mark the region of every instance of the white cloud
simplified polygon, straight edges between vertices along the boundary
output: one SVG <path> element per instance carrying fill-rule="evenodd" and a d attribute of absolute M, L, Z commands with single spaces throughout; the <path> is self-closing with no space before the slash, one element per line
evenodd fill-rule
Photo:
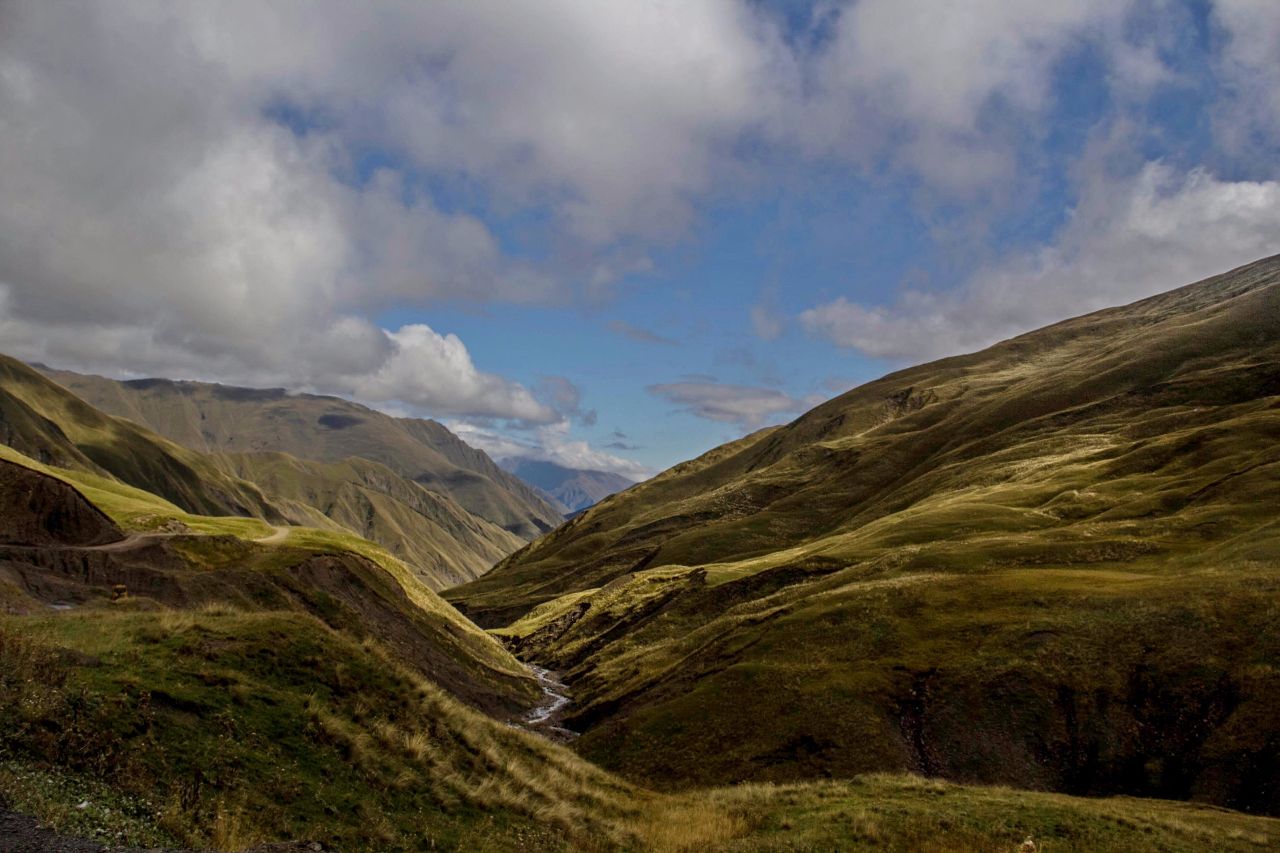
<path fill-rule="evenodd" d="M 558 287 L 546 275 L 507 258 L 486 225 L 468 214 L 443 212 L 387 169 L 357 187 L 341 178 L 351 168 L 345 140 L 328 131 L 298 135 L 262 114 L 284 77 L 246 77 L 217 50 L 200 50 L 210 33 L 182 15 L 206 8 L 123 3 L 108 9 L 25 4 L 7 7 L 0 43 L 0 116 L 11 131 L 0 136 L 0 278 L 4 350 L 22 357 L 118 375 L 144 373 L 353 393 L 371 401 L 398 400 L 442 414 L 474 414 L 546 422 L 555 417 L 519 385 L 475 370 L 461 341 L 416 326 L 385 332 L 364 318 L 380 309 L 436 299 L 543 300 Z M 227 7 L 226 23 L 250 7 Z"/>
<path fill-rule="evenodd" d="M 1217 140 L 1235 153 L 1246 152 L 1256 145 L 1255 136 L 1265 139 L 1266 150 L 1259 156 L 1269 161 L 1273 170 L 1275 138 L 1280 131 L 1280 6 L 1270 0 L 1215 0 L 1213 7 L 1214 20 L 1225 30 L 1227 39 L 1217 60 L 1227 97 L 1218 98 L 1214 132 Z"/>
<path fill-rule="evenodd" d="M 359 399 L 376 403 L 403 402 L 441 415 L 466 415 L 511 418 L 532 422 L 548 422 L 559 418 L 552 408 L 537 401 L 529 391 L 519 385 L 476 369 L 465 346 L 455 334 L 440 335 L 424 324 L 411 324 L 387 335 L 392 345 L 391 353 L 373 373 L 339 378 L 337 382 L 349 386 L 350 394 Z"/>
<path fill-rule="evenodd" d="M 863 306 L 842 297 L 804 312 L 799 319 L 806 329 L 839 345 L 884 358 L 919 360 L 973 350 L 1051 322 L 1138 299 L 1191 282 L 1280 251 L 1280 181 L 1223 181 L 1200 169 L 1183 175 L 1164 163 L 1149 162 L 1132 178 L 1119 181 L 1101 170 L 1088 177 L 1079 204 L 1054 244 L 977 272 L 958 292 L 908 291 L 892 306 Z"/>
<path fill-rule="evenodd" d="M 950 4 L 924 0 L 862 0 L 841 6 L 833 19 L 830 42 L 807 63 L 811 95 L 782 117 L 780 133 L 814 152 L 850 157 L 871 167 L 881 157 L 946 193 L 966 193 L 1007 182 L 1016 172 L 1016 141 L 1049 106 L 1055 65 L 1069 52 L 1092 39 L 1108 54 L 1127 58 L 1142 47 L 1128 43 L 1121 25 L 1135 4 L 1132 0 L 1073 0 L 1032 4 L 1021 0 L 981 0 Z M 1145 68 L 1128 62 L 1117 73 L 1159 75 L 1158 60 L 1148 50 Z"/>
<path fill-rule="evenodd" d="M 466 442 L 486 452 L 495 459 L 512 458 L 526 458 L 553 462 L 569 468 L 612 472 L 636 481 L 646 479 L 654 474 L 653 470 L 637 462 L 592 448 L 587 442 L 568 438 L 568 421 L 563 421 L 538 428 L 529 440 L 522 440 L 511 435 L 469 421 L 447 421 L 446 426 Z"/>
<path fill-rule="evenodd" d="M 716 164 L 715 152 L 770 110 L 777 75 L 789 62 L 780 44 L 748 4 L 732 0 L 708 0 L 696 4 L 619 0 L 605 4 L 584 0 L 473 0 L 463 3 L 389 3 L 377 9 L 339 1 L 266 3 L 184 4 L 179 12 L 201 55 L 218 64 L 242 86 L 278 92 L 329 117 L 343 133 L 390 145 L 427 169 L 463 170 L 493 190 L 522 201 L 534 196 L 551 201 L 571 233 L 591 242 L 608 242 L 621 233 L 667 232 L 688 222 L 690 197 L 705 189 Z"/>
<path fill-rule="evenodd" d="M 1012 185 L 1020 135 L 1034 134 L 1051 105 L 1055 64 L 1083 43 L 1100 45 L 1119 87 L 1142 93 L 1170 79 L 1158 49 L 1126 26 L 1137 0 L 1042 3 L 1002 0 L 943 5 L 924 0 L 870 0 L 819 7 L 832 23 L 831 39 L 789 45 L 760 4 L 733 0 L 680 4 L 662 0 L 477 0 L 455 3 L 389 2 L 376 6 L 329 0 L 64 4 L 19 0 L 4 4 L 0 41 L 0 344 L 15 355 L 116 374 L 153 373 L 361 394 L 458 416 L 509 418 L 544 424 L 564 416 L 521 385 L 476 369 L 461 341 L 422 326 L 383 330 L 370 320 L 390 308 L 447 302 L 544 302 L 602 293 L 621 276 L 648 268 L 651 244 L 685 235 L 700 205 L 725 187 L 751 182 L 755 142 L 805 162 L 834 157 L 876 173 L 887 163 L 946 193 Z M 1055 250 L 992 267 L 961 296 L 910 294 L 896 307 L 876 309 L 838 302 L 806 314 L 809 328 L 871 352 L 901 352 L 903 334 L 959 347 L 1020 326 L 1030 315 L 997 294 L 1027 279 L 1039 293 L 1080 272 L 1109 276 L 1105 263 L 1080 260 L 1085 246 L 1122 256 L 1108 241 L 1155 239 L 1099 201 L 1097 217 L 1118 227 L 1116 236 L 1073 222 Z M 1215 0 L 1214 19 L 1228 36 L 1217 64 L 1226 82 L 1219 129 L 1276 130 L 1280 15 L 1267 0 Z M 510 257 L 495 231 L 468 210 L 535 215 L 546 256 L 535 262 Z M 1192 270 L 1258 242 L 1254 226 L 1221 213 L 1208 224 L 1220 241 L 1190 259 Z M 741 422 L 786 411 L 775 397 L 702 410 Z M 1236 188 L 1264 228 L 1244 187 L 1201 176 L 1203 202 Z M 761 308 L 751 319 L 762 338 L 778 335 L 777 319 Z M 1167 188 L 1153 196 L 1152 213 L 1174 215 Z M 950 318 L 977 305 L 966 332 Z M 1142 289 L 1097 286 L 1107 297 Z"/>
<path fill-rule="evenodd" d="M 756 428 L 787 414 L 798 414 L 819 403 L 823 398 L 817 396 L 799 399 L 774 389 L 727 384 L 699 380 L 653 385 L 645 389 L 651 394 L 678 406 L 681 410 L 702 418 L 719 422 L 736 424 L 744 428 Z"/>

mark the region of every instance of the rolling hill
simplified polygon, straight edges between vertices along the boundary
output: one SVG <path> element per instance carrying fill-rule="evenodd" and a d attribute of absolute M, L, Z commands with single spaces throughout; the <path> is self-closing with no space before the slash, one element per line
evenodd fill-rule
<path fill-rule="evenodd" d="M 45 463 L 107 476 L 162 497 L 184 510 L 197 514 L 238 516 L 352 532 L 376 542 L 410 565 L 416 576 L 434 590 L 475 578 L 523 542 L 518 536 L 467 511 L 447 495 L 432 491 L 376 463 L 358 458 L 329 463 L 305 461 L 282 453 L 203 453 L 181 446 L 126 418 L 110 416 L 85 403 L 68 390 L 20 362 L 0 356 L 0 442 Z"/>
<path fill-rule="evenodd" d="M 418 570 L 419 575 L 434 591 L 473 579 L 524 543 L 519 537 L 473 514 L 446 495 L 431 491 L 396 474 L 385 466 L 356 457 L 333 463 L 309 462 L 284 453 L 214 454 L 214 458 L 235 475 L 257 484 L 302 525 L 327 526 L 326 521 L 375 542 Z"/>
<path fill-rule="evenodd" d="M 566 515 L 584 510 L 608 496 L 628 488 L 634 484 L 632 480 L 611 472 L 569 468 L 547 461 L 512 458 L 501 461 L 501 466 L 528 484 L 549 495 Z"/>
<path fill-rule="evenodd" d="M 576 751 L 635 781 L 671 787 L 742 780 L 791 781 L 890 770 L 1077 794 L 1131 794 L 1194 799 L 1273 815 L 1280 810 L 1280 431 L 1280 258 L 1271 258 L 1150 299 L 1050 326 L 984 350 L 896 372 L 825 403 L 786 426 L 762 430 L 615 495 L 446 596 L 481 624 L 496 629 L 523 658 L 560 670 L 575 691 Z"/>
<path fill-rule="evenodd" d="M 155 496 L 96 473 L 53 467 L 0 447 L 0 821 L 13 808 L 71 836 L 150 848 L 183 846 L 229 850 L 282 841 L 319 841 L 332 850 L 518 850 L 1011 849 L 1029 835 L 1056 850 L 1248 851 L 1280 838 L 1278 821 L 1187 804 L 1124 799 L 1088 800 L 885 775 L 781 787 L 752 785 L 664 794 L 636 787 L 508 721 L 532 700 L 533 681 L 496 642 L 458 616 L 386 551 L 346 533 L 270 526 L 256 519 L 194 516 Z M 57 849 L 98 849 L 73 837 Z"/>
<path fill-rule="evenodd" d="M 129 421 L 104 414 L 24 364 L 0 354 L 0 442 L 44 463 L 107 475 L 160 496 L 190 512 L 211 515 L 243 515 L 281 521 L 282 514 L 254 485 L 224 472 L 207 457 L 166 440 Z"/>
<path fill-rule="evenodd" d="M 401 477 L 454 500 L 469 512 L 527 540 L 547 531 L 562 521 L 562 515 L 522 481 L 498 467 L 484 452 L 471 448 L 436 421 L 393 417 L 336 397 L 289 393 L 282 389 L 249 389 L 207 383 L 150 379 L 122 381 L 40 367 L 43 373 L 102 411 L 134 421 L 198 453 L 284 453 L 309 461 L 339 464 L 355 456 L 383 465 Z"/>

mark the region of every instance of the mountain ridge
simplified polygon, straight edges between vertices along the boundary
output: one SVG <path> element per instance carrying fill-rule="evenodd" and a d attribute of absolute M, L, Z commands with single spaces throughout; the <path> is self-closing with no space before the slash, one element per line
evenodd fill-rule
<path fill-rule="evenodd" d="M 412 566 L 418 578 L 434 590 L 475 578 L 523 542 L 518 536 L 469 512 L 449 496 L 402 477 L 385 466 L 356 457 L 333 463 L 311 462 L 280 453 L 203 453 L 177 444 L 130 419 L 106 414 L 90 405 L 59 384 L 18 361 L 0 357 L 0 441 L 39 461 L 114 478 L 165 498 L 185 510 L 199 514 L 247 517 L 337 531 L 347 530 L 377 542 Z M 280 399 L 283 393 L 234 391 L 237 398 Z M 143 387 L 155 387 L 164 383 L 150 382 Z"/>
<path fill-rule="evenodd" d="M 1172 851 L 1257 849 L 1277 836 L 1277 821 L 1184 803 L 1074 798 L 1033 792 L 960 786 L 918 777 L 880 775 L 780 787 L 753 785 L 665 794 L 637 788 L 549 742 L 501 721 L 529 681 L 495 642 L 460 619 L 385 553 L 350 535 L 271 527 L 249 518 L 196 518 L 149 494 L 91 474 L 54 469 L 0 446 L 0 715 L 0 814 L 12 828 L 7 809 L 33 814 L 65 837 L 40 841 L 83 848 L 88 834 L 140 847 L 237 849 L 266 842 L 320 838 L 334 849 L 761 849 L 781 844 L 819 849 L 990 849 L 1032 836 L 1059 849 L 1130 850 L 1153 846 Z"/>
<path fill-rule="evenodd" d="M 486 454 L 465 444 L 442 425 L 430 420 L 393 417 L 339 397 L 290 393 L 282 389 L 255 389 L 186 380 L 154 379 L 119 380 L 44 367 L 44 373 L 100 409 L 134 420 L 182 445 L 203 452 L 284 452 L 313 462 L 341 462 L 354 455 L 386 466 L 401 476 L 452 498 L 471 512 L 527 540 L 557 525 L 562 517 L 525 484 L 498 467 Z"/>
<path fill-rule="evenodd" d="M 1146 300 L 1062 322 L 973 353 L 897 371 L 818 406 L 789 424 L 755 433 L 609 498 L 446 596 L 475 620 L 496 630 L 524 659 L 562 671 L 581 701 L 568 723 L 584 731 L 577 751 L 633 779 L 679 786 L 742 778 L 781 781 L 891 769 L 1074 793 L 1190 797 L 1266 813 L 1279 811 L 1280 680 L 1268 675 L 1280 655 L 1280 638 L 1266 615 L 1280 590 L 1272 570 L 1280 555 L 1280 258 L 1272 257 Z"/>
<path fill-rule="evenodd" d="M 584 510 L 613 494 L 634 485 L 634 481 L 616 473 L 589 469 L 575 469 L 549 461 L 508 457 L 499 462 L 500 467 L 548 495 L 567 516 Z"/>

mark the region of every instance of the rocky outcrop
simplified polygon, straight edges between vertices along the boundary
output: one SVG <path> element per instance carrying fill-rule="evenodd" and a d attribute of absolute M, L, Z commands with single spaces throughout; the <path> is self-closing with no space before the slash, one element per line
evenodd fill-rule
<path fill-rule="evenodd" d="M 58 479 L 0 459 L 0 544 L 98 546 L 122 540 L 125 536 L 114 523 L 70 485 Z"/>

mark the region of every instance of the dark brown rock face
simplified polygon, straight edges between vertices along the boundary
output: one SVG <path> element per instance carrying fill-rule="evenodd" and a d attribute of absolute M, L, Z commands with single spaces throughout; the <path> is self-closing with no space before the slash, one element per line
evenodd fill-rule
<path fill-rule="evenodd" d="M 70 485 L 58 479 L 0 459 L 0 544 L 11 545 L 46 546 L 58 545 L 89 546 L 103 545 L 122 540 L 125 536 L 114 523 Z"/>

